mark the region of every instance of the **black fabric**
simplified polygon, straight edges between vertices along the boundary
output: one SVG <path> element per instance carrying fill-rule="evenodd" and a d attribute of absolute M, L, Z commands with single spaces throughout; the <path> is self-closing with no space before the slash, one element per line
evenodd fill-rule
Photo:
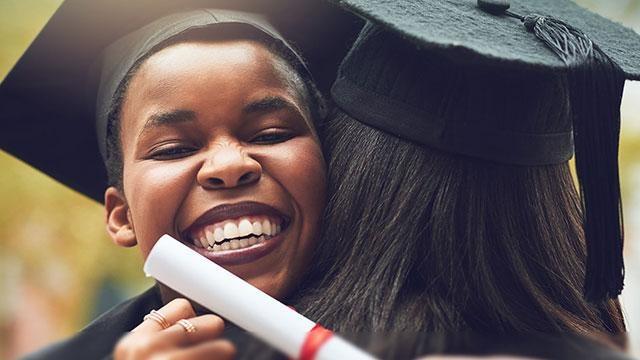
<path fill-rule="evenodd" d="M 573 145 L 571 117 L 575 111 L 571 106 L 567 65 L 535 35 L 527 30 L 524 15 L 521 19 L 506 14 L 498 15 L 485 12 L 472 0 L 429 1 L 425 0 L 401 0 L 392 2 L 380 0 L 340 0 L 340 4 L 369 21 L 340 67 L 339 75 L 332 89 L 333 98 L 341 109 L 364 123 L 419 143 L 452 152 L 508 164 L 531 166 L 561 163 L 572 157 Z M 533 13 L 551 13 L 571 24 L 573 29 L 582 28 L 602 52 L 616 63 L 625 78 L 640 79 L 640 36 L 633 31 L 586 10 L 567 0 L 512 0 L 510 11 L 526 15 Z M 615 113 L 600 120 L 602 124 L 613 121 Z M 589 104 L 596 104 L 600 98 L 591 98 Z"/>
<path fill-rule="evenodd" d="M 373 23 L 368 22 L 341 65 L 338 77 L 332 88 L 332 96 L 337 106 L 357 120 L 400 137 L 428 146 L 450 152 L 502 163 L 527 166 L 554 164 L 569 160 L 573 154 L 573 138 L 570 114 L 564 77 L 550 74 L 524 71 L 506 72 L 498 66 L 490 67 L 468 65 L 414 46 L 398 36 Z"/>
<path fill-rule="evenodd" d="M 488 131 L 481 127 L 464 126 L 448 127 L 457 136 L 451 140 L 443 136 L 445 127 L 443 121 L 425 121 L 433 116 L 417 109 L 408 109 L 405 104 L 371 93 L 344 79 L 336 83 L 332 91 L 336 104 L 352 117 L 383 131 L 420 144 L 427 144 L 432 147 L 445 151 L 503 163 L 534 166 L 559 163 L 569 160 L 573 153 L 573 140 L 571 131 L 551 134 L 532 134 L 503 131 Z M 394 119 L 393 124 L 389 123 L 388 119 Z"/>
<path fill-rule="evenodd" d="M 547 71 L 556 72 L 565 69 L 564 63 L 530 33 L 523 30 L 519 19 L 488 14 L 479 8 L 476 0 L 448 0 L 444 1 L 422 0 L 334 0 L 339 4 L 395 33 L 399 34 L 419 46 L 427 48 L 434 52 L 470 63 L 489 65 L 499 64 L 506 69 L 518 69 L 528 71 Z M 550 15 L 569 22 L 573 26 L 584 31 L 625 71 L 627 79 L 640 80 L 640 36 L 632 30 L 581 7 L 570 0 L 510 0 L 510 10 L 521 15 L 537 14 Z"/>
<path fill-rule="evenodd" d="M 158 289 L 154 286 L 143 293 L 117 306 L 100 316 L 76 334 L 70 338 L 51 345 L 39 351 L 25 356 L 23 360 L 52 360 L 63 359 L 67 360 L 84 359 L 111 359 L 113 349 L 118 340 L 128 332 L 137 326 L 152 309 L 160 309 L 163 305 Z M 238 358 L 242 358 L 247 348 L 246 344 L 253 338 L 243 330 L 226 321 L 224 333 L 220 337 L 231 341 L 236 345 Z"/>
<path fill-rule="evenodd" d="M 619 182 L 618 157 L 620 129 L 620 109 L 625 76 L 621 68 L 586 35 L 582 31 L 559 19 L 534 15 L 530 15 L 522 18 L 526 28 L 549 47 L 564 62 L 568 69 L 569 89 L 575 138 L 576 166 L 582 201 L 588 252 L 584 290 L 585 296 L 591 302 L 598 303 L 617 296 L 622 292 L 624 278 L 621 192 Z"/>

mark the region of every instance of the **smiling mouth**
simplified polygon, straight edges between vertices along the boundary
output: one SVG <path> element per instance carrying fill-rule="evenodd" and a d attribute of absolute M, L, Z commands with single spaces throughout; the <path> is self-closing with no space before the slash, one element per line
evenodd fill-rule
<path fill-rule="evenodd" d="M 263 216 L 253 216 L 227 220 L 206 226 L 187 235 L 187 241 L 196 247 L 204 249 L 208 251 L 215 252 L 244 249 L 268 241 L 282 232 L 286 227 L 285 219 Z"/>
<path fill-rule="evenodd" d="M 231 253 L 245 254 L 252 258 L 253 249 L 261 249 L 259 252 L 274 248 L 270 243 L 280 242 L 280 234 L 286 230 L 290 222 L 289 217 L 269 205 L 255 202 L 242 202 L 235 204 L 226 204 L 218 206 L 206 212 L 195 221 L 189 228 L 182 232 L 182 241 L 208 257 L 212 255 L 214 260 L 223 255 Z"/>

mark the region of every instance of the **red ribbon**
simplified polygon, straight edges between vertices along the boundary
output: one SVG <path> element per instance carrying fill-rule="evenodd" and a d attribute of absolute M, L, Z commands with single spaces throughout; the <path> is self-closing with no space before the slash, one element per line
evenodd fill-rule
<path fill-rule="evenodd" d="M 316 324 L 308 333 L 302 346 L 300 353 L 299 360 L 314 360 L 317 352 L 333 335 L 332 331 L 325 328 L 318 324 Z"/>

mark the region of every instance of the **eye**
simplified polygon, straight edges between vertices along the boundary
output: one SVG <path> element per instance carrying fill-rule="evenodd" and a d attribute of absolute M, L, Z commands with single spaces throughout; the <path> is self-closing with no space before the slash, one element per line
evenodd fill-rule
<path fill-rule="evenodd" d="M 196 151 L 195 148 L 178 144 L 171 145 L 161 146 L 155 149 L 150 153 L 149 158 L 156 160 L 171 160 L 180 158 L 185 157 Z"/>
<path fill-rule="evenodd" d="M 292 138 L 295 134 L 290 131 L 281 129 L 271 129 L 258 134 L 250 142 L 255 144 L 264 145 L 275 144 L 279 143 L 284 142 Z"/>

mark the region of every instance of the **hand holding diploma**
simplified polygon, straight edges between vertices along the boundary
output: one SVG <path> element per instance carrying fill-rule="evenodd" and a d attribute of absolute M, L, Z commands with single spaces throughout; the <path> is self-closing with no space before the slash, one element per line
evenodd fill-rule
<path fill-rule="evenodd" d="M 201 359 L 225 360 L 234 358 L 236 352 L 233 343 L 218 338 L 224 329 L 224 322 L 220 317 L 211 314 L 196 316 L 194 310 L 188 300 L 180 298 L 170 302 L 150 315 L 146 316 L 144 321 L 119 341 L 114 350 L 114 359 L 119 360 L 147 359 L 154 358 Z"/>
<path fill-rule="evenodd" d="M 373 357 L 308 319 L 214 263 L 205 258 L 169 236 L 165 234 L 154 246 L 145 263 L 144 269 L 145 273 L 241 327 L 292 358 L 325 360 L 334 359 L 374 359 Z M 192 275 L 207 273 L 206 277 Z"/>

